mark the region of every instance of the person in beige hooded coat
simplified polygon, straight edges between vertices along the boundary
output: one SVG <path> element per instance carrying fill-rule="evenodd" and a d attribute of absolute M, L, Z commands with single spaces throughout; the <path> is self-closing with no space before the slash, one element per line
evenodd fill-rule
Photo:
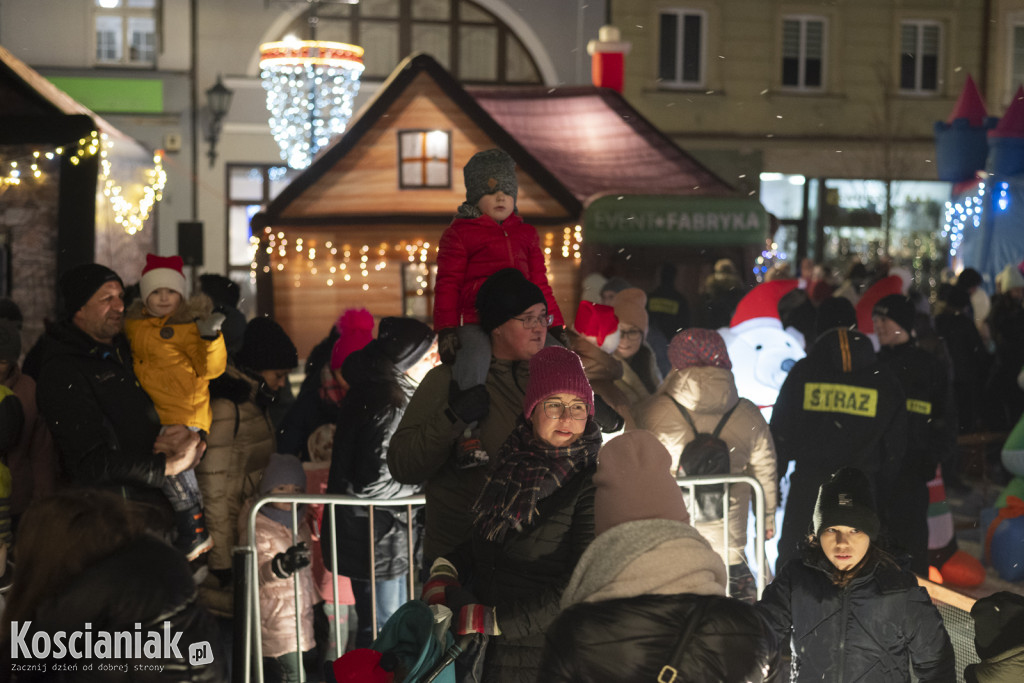
<path fill-rule="evenodd" d="M 671 471 L 676 474 L 682 449 L 694 438 L 694 432 L 680 410 L 680 404 L 688 411 L 697 429 L 703 433 L 711 433 L 725 413 L 735 407 L 719 436 L 730 448 L 730 474 L 754 476 L 764 489 L 766 506 L 765 535 L 770 539 L 774 534 L 774 514 L 777 504 L 776 453 L 769 428 L 756 405 L 738 395 L 728 353 L 722 337 L 713 330 L 691 328 L 677 334 L 670 343 L 668 353 L 673 368 L 640 416 L 640 426 L 652 432 L 668 450 L 671 456 Z M 729 565 L 731 595 L 753 602 L 755 598 L 753 580 L 746 562 L 745 552 L 747 521 L 752 492 L 747 484 L 730 487 L 728 554 L 722 546 L 723 536 L 722 521 L 698 523 L 694 525 Z"/>

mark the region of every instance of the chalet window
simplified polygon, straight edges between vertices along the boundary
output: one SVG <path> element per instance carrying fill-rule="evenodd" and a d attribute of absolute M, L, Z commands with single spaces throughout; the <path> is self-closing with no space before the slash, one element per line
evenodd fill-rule
<path fill-rule="evenodd" d="M 228 164 L 227 247 L 229 269 L 238 268 L 248 272 L 252 263 L 255 245 L 251 229 L 251 220 L 256 213 L 263 210 L 300 172 L 285 166 L 255 165 L 242 165 Z"/>
<path fill-rule="evenodd" d="M 157 0 L 94 0 L 95 10 L 95 58 L 97 64 L 109 64 L 143 66 L 154 66 L 156 62 L 156 42 Z"/>
<path fill-rule="evenodd" d="M 901 23 L 900 64 L 900 90 L 904 92 L 932 94 L 938 92 L 941 46 L 941 29 L 937 22 L 930 21 L 906 21 Z"/>
<path fill-rule="evenodd" d="M 781 83 L 783 87 L 801 90 L 821 90 L 824 82 L 824 63 L 826 32 L 826 25 L 823 18 L 794 16 L 783 18 L 782 43 L 782 74 Z"/>
<path fill-rule="evenodd" d="M 659 15 L 659 60 L 658 75 L 661 85 L 689 87 L 699 87 L 703 85 L 705 64 L 704 51 L 706 16 L 703 12 L 684 9 L 662 10 Z"/>
<path fill-rule="evenodd" d="M 404 130 L 398 132 L 399 144 L 399 187 L 404 189 L 415 188 L 451 188 L 451 135 L 450 131 L 434 130 Z"/>

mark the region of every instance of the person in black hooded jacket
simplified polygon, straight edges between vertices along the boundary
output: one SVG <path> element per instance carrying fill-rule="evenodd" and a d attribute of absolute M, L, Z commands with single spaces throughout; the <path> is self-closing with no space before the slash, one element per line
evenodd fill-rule
<path fill-rule="evenodd" d="M 691 525 L 681 491 L 670 471 L 671 458 L 667 450 L 652 433 L 637 429 L 612 439 L 601 451 L 594 479 L 594 529 L 597 536 L 581 556 L 561 597 L 562 611 L 547 631 L 538 680 L 547 683 L 583 683 L 610 681 L 624 683 L 679 680 L 760 683 L 781 680 L 776 637 L 751 605 L 725 596 L 726 572 L 722 559 Z"/>
<path fill-rule="evenodd" d="M 419 381 L 438 362 L 435 335 L 429 326 L 410 318 L 388 317 L 380 321 L 377 338 L 348 356 L 342 366 L 342 376 L 350 387 L 340 406 L 326 493 L 344 494 L 367 498 L 397 498 L 417 493 L 418 486 L 402 484 L 394 480 L 388 468 L 386 457 L 391 438 Z M 324 540 L 321 544 L 325 565 L 336 573 L 351 578 L 358 619 L 356 647 L 370 647 L 374 633 L 371 607 L 368 509 L 354 506 L 337 506 L 335 512 L 338 558 L 332 556 L 330 543 Z M 407 600 L 406 575 L 410 570 L 408 558 L 407 515 L 403 508 L 375 507 L 374 511 L 375 571 L 378 628 Z M 323 538 L 331 536 L 331 515 L 324 514 Z"/>
<path fill-rule="evenodd" d="M 893 557 L 876 544 L 880 524 L 866 475 L 855 468 L 842 468 L 821 486 L 813 514 L 814 537 L 802 544 L 802 560 L 788 563 L 765 590 L 757 606 L 783 644 L 791 640 L 791 679 L 794 683 L 857 681 L 876 683 L 904 683 L 910 680 L 910 667 L 920 683 L 952 683 L 957 680 L 953 648 L 938 611 L 912 573 L 900 568 Z"/>
<path fill-rule="evenodd" d="M 820 485 L 840 466 L 856 466 L 867 474 L 881 500 L 888 500 L 890 487 L 899 472 L 906 449 L 907 422 L 904 392 L 892 370 L 877 361 L 872 344 L 864 334 L 844 328 L 835 328 L 825 332 L 815 343 L 809 355 L 795 364 L 781 387 L 773 412 L 770 426 L 776 449 L 779 474 L 786 472 L 790 460 L 795 460 L 795 470 L 792 474 L 779 543 L 778 569 L 797 556 L 797 545 L 809 535 L 810 514 Z"/>

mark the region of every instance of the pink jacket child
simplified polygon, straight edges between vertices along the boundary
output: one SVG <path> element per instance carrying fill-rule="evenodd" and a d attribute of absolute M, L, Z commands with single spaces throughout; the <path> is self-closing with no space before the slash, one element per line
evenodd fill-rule
<path fill-rule="evenodd" d="M 313 609 L 319 598 L 312 579 L 310 546 L 312 542 L 310 530 L 305 520 L 303 505 L 298 510 L 299 529 L 293 535 L 291 506 L 285 502 L 262 505 L 256 519 L 254 541 L 257 558 L 262 647 L 263 660 L 277 659 L 278 665 L 297 674 L 296 642 L 296 615 L 298 611 L 301 629 L 301 646 L 304 653 L 315 646 L 313 627 L 314 621 Z M 260 495 L 304 493 L 306 484 L 306 477 L 301 463 L 295 456 L 274 453 L 262 476 L 259 488 Z M 296 606 L 293 583 L 297 575 L 299 590 L 298 610 Z"/>

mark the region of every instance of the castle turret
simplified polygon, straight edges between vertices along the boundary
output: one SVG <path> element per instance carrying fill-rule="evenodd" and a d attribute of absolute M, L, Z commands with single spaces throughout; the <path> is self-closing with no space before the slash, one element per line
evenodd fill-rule
<path fill-rule="evenodd" d="M 961 93 L 948 119 L 944 122 L 940 121 L 935 123 L 937 175 L 941 181 L 960 182 L 973 179 L 977 170 L 985 169 L 989 148 L 987 134 L 996 126 L 997 118 L 988 116 L 985 105 L 972 78 L 968 75 Z"/>
<path fill-rule="evenodd" d="M 990 173 L 1003 176 L 1015 176 L 1024 173 L 1024 87 L 1019 87 L 1003 116 L 996 127 L 988 133 L 988 146 L 989 152 L 986 168 Z"/>

